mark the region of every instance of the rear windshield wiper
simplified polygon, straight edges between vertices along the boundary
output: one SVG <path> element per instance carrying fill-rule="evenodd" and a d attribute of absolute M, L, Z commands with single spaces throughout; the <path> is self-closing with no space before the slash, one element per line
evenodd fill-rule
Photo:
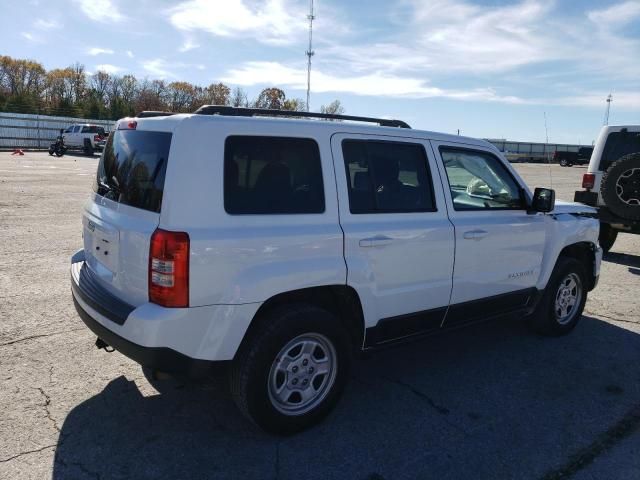
<path fill-rule="evenodd" d="M 110 185 L 104 181 L 108 179 L 105 177 L 101 178 L 103 179 L 98 180 L 98 186 L 102 189 L 103 189 L 107 192 L 112 193 L 117 196 L 120 192 L 120 188 L 116 185 Z"/>

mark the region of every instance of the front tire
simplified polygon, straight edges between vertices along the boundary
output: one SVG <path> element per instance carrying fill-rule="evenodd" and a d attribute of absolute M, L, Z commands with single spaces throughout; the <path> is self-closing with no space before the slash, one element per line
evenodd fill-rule
<path fill-rule="evenodd" d="M 337 402 L 347 381 L 351 358 L 351 351 L 348 333 L 335 316 L 327 311 L 311 305 L 298 304 L 284 306 L 267 313 L 256 328 L 244 341 L 233 363 L 230 376 L 231 392 L 238 407 L 249 419 L 268 432 L 278 434 L 291 434 L 308 428 L 318 423 L 330 412 Z"/>
<path fill-rule="evenodd" d="M 587 294 L 586 272 L 584 266 L 578 260 L 568 257 L 559 257 L 539 304 L 529 320 L 531 328 L 538 333 L 548 336 L 558 336 L 568 334 L 576 326 L 580 319 L 586 302 Z"/>
<path fill-rule="evenodd" d="M 599 243 L 604 252 L 609 252 L 616 240 L 617 239 L 618 231 L 614 229 L 608 224 L 604 223 L 600 223 L 599 239 Z"/>

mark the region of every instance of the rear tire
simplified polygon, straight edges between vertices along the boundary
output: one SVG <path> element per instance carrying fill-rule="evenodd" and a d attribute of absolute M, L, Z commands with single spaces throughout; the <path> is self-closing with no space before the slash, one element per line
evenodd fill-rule
<path fill-rule="evenodd" d="M 297 304 L 277 308 L 267 314 L 243 342 L 231 368 L 230 385 L 233 398 L 242 413 L 267 432 L 284 435 L 301 431 L 318 423 L 330 412 L 337 402 L 347 382 L 351 359 L 351 351 L 348 333 L 337 318 L 327 311 L 311 305 Z"/>
<path fill-rule="evenodd" d="M 85 139 L 84 144 L 84 151 L 85 155 L 89 156 L 93 156 L 94 154 L 94 150 L 89 139 Z"/>
<path fill-rule="evenodd" d="M 618 231 L 614 229 L 608 224 L 604 223 L 600 223 L 599 243 L 604 252 L 609 252 L 616 240 L 617 239 Z"/>
<path fill-rule="evenodd" d="M 585 268 L 578 260 L 568 257 L 559 257 L 539 304 L 529 319 L 530 326 L 535 332 L 547 336 L 558 336 L 568 334 L 577 324 L 581 317 L 587 297 L 587 286 Z"/>

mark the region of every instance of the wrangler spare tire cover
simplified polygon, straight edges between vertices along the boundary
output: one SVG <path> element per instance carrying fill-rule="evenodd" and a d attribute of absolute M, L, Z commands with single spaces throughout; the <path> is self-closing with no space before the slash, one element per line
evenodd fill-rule
<path fill-rule="evenodd" d="M 640 220 L 640 152 L 629 154 L 624 156 L 612 163 L 605 173 L 602 180 L 601 193 L 603 199 L 608 208 L 615 214 L 625 219 L 632 220 Z"/>

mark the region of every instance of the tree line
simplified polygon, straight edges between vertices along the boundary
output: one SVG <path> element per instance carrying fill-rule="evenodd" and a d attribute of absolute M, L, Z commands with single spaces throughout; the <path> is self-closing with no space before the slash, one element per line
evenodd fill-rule
<path fill-rule="evenodd" d="M 221 82 L 211 84 L 205 87 L 182 81 L 169 82 L 159 79 L 139 79 L 129 74 L 120 76 L 101 71 L 90 74 L 86 72 L 84 65 L 77 63 L 65 68 L 58 68 L 47 71 L 41 63 L 31 60 L 0 56 L 0 111 L 35 114 L 79 117 L 114 120 L 146 110 L 154 110 L 178 112 L 192 112 L 204 104 L 209 104 L 297 111 L 305 111 L 305 102 L 298 98 L 288 98 L 282 88 L 272 87 L 263 89 L 255 99 L 249 99 L 246 91 L 239 87 L 233 88 Z M 321 106 L 321 113 L 345 113 L 338 99 L 328 105 Z"/>

